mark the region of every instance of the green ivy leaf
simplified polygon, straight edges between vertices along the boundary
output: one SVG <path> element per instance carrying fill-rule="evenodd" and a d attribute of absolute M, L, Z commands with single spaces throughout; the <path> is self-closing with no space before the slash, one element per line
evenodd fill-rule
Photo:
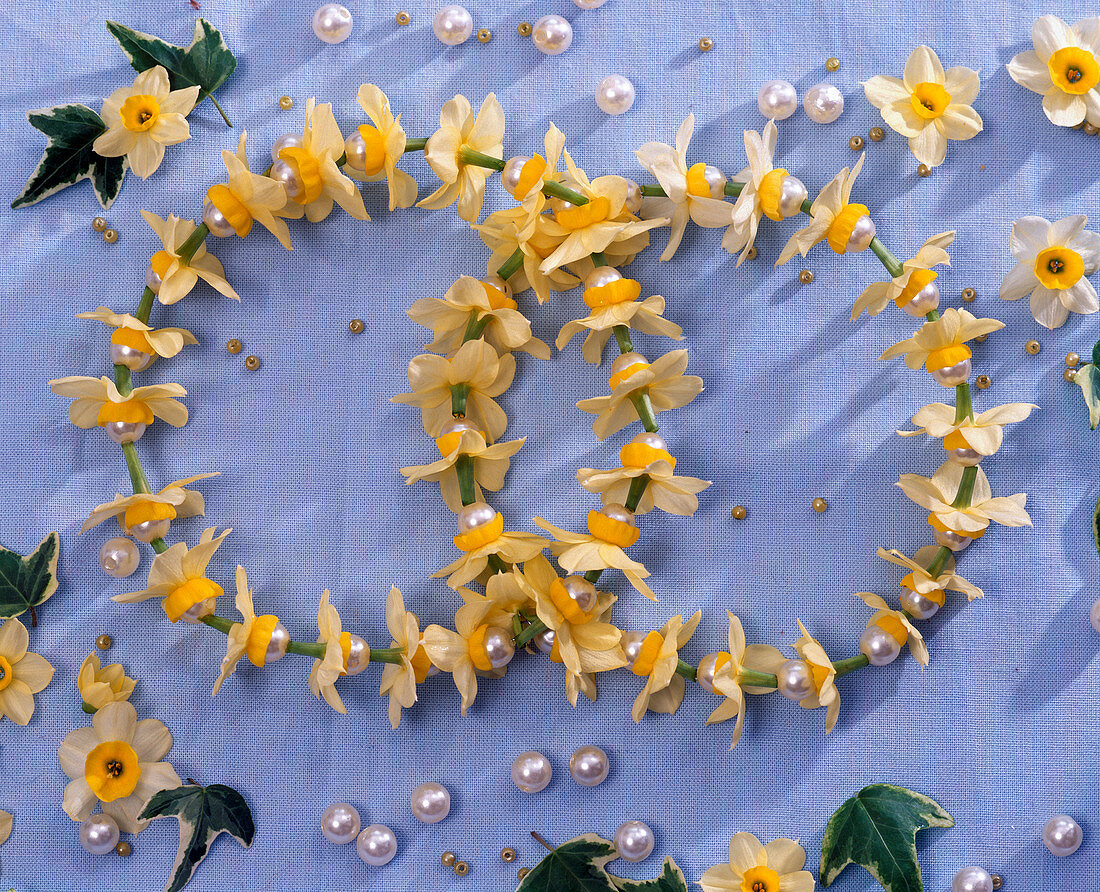
<path fill-rule="evenodd" d="M 142 72 L 158 65 L 163 66 L 168 72 L 171 89 L 178 90 L 197 85 L 200 89 L 200 100 L 209 97 L 228 124 L 232 126 L 211 93 L 225 82 L 235 69 L 237 62 L 220 32 L 207 20 L 200 18 L 196 23 L 193 39 L 188 48 L 172 45 L 154 36 L 137 31 L 113 21 L 106 22 L 107 29 L 118 42 L 135 70 Z"/>
<path fill-rule="evenodd" d="M 688 892 L 686 880 L 681 870 L 670 857 L 666 857 L 661 875 L 655 879 L 646 881 L 635 881 L 612 876 L 610 878 L 618 892 Z"/>
<path fill-rule="evenodd" d="M 126 166 L 124 157 L 108 158 L 96 154 L 92 149 L 93 143 L 107 128 L 100 116 L 87 106 L 73 103 L 28 112 L 29 123 L 48 137 L 47 146 L 38 164 L 20 193 L 10 205 L 14 208 L 29 206 L 84 179 L 90 179 L 98 200 L 105 209 L 113 203 L 121 187 Z"/>
<path fill-rule="evenodd" d="M 1094 511 L 1093 524 L 1093 528 L 1094 542 L 1099 554 L 1100 552 L 1100 497 L 1098 497 Z"/>
<path fill-rule="evenodd" d="M 255 826 L 250 809 L 240 793 L 226 785 L 214 784 L 204 787 L 194 783 L 172 789 L 160 791 L 153 796 L 139 817 L 144 820 L 165 817 L 176 817 L 180 825 L 180 843 L 171 878 L 165 888 L 165 892 L 180 892 L 190 880 L 198 864 L 205 858 L 214 839 L 221 833 L 227 833 L 246 848 L 251 846 L 255 833 Z"/>
<path fill-rule="evenodd" d="M 575 838 L 554 849 L 520 882 L 516 892 L 688 892 L 683 874 L 670 858 L 665 860 L 662 875 L 654 880 L 638 881 L 616 877 L 606 872 L 605 865 L 619 856 L 612 843 L 594 834 L 586 834 Z"/>
<path fill-rule="evenodd" d="M 1090 428 L 1095 430 L 1100 422 L 1100 374 L 1095 363 L 1090 363 L 1079 367 L 1074 377 L 1074 381 L 1081 388 L 1084 399 L 1089 411 L 1089 418 Z M 1094 357 L 1097 352 L 1094 348 Z"/>
<path fill-rule="evenodd" d="M 849 864 L 856 864 L 865 868 L 887 892 L 924 892 L 915 841 L 916 833 L 923 829 L 954 826 L 954 819 L 932 799 L 899 786 L 884 784 L 874 784 L 864 788 L 843 804 L 830 819 L 823 838 L 820 877 L 823 886 L 829 886 Z"/>
<path fill-rule="evenodd" d="M 59 540 L 57 532 L 51 532 L 40 543 L 33 552 L 25 557 L 0 546 L 0 619 L 6 619 L 20 615 L 28 610 L 33 610 L 51 597 L 58 588 L 57 565 L 59 554 Z"/>

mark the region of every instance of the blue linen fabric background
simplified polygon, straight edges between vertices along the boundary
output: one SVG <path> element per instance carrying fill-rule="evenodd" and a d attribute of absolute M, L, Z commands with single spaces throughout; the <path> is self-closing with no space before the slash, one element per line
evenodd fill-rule
<path fill-rule="evenodd" d="M 651 876 L 672 855 L 692 882 L 724 858 L 734 832 L 800 838 L 815 876 L 825 822 L 842 801 L 869 782 L 894 782 L 933 796 L 956 817 L 955 829 L 920 834 L 926 890 L 943 892 L 959 867 L 975 863 L 1006 876 L 1005 889 L 1082 891 L 1100 888 L 1098 789 L 1100 642 L 1087 620 L 1100 569 L 1088 526 L 1099 469 L 1079 392 L 1061 378 L 1066 351 L 1087 352 L 1100 331 L 1096 317 L 1075 317 L 1054 333 L 1038 328 L 1026 304 L 999 301 L 1012 219 L 1095 212 L 1100 168 L 1097 137 L 1054 128 L 1003 65 L 1030 44 L 1030 22 L 1048 11 L 1073 22 L 1094 10 L 1086 3 L 801 3 L 614 1 L 587 13 L 565 0 L 468 4 L 493 41 L 446 48 L 431 35 L 432 6 L 348 0 L 356 25 L 348 42 L 327 47 L 311 33 L 312 4 L 183 2 L 36 5 L 19 0 L 0 8 L 8 73 L 0 86 L 6 207 L 36 163 L 44 143 L 23 112 L 69 100 L 92 105 L 135 75 L 103 26 L 108 18 L 186 45 L 200 13 L 221 29 L 241 64 L 218 96 L 236 126 L 229 131 L 208 102 L 191 114 L 191 135 L 147 182 L 130 176 L 107 218 L 121 236 L 110 246 L 89 225 L 100 210 L 87 183 L 0 219 L 7 258 L 0 268 L 0 429 L 4 430 L 0 542 L 25 553 L 50 529 L 62 533 L 61 589 L 41 611 L 31 644 L 58 668 L 28 728 L 0 725 L 0 807 L 15 813 L 15 832 L 0 852 L 0 884 L 25 892 L 158 889 L 176 852 L 176 823 L 160 820 L 134 840 L 131 858 L 88 856 L 61 806 L 60 739 L 81 724 L 75 673 L 100 632 L 116 639 L 106 656 L 139 679 L 133 705 L 170 726 L 179 775 L 236 786 L 250 801 L 259 831 L 250 852 L 221 839 L 189 888 L 199 890 L 506 889 L 543 854 L 530 829 L 556 842 L 638 818 L 655 828 L 658 848 L 645 864 L 614 866 L 629 877 Z M 389 728 L 375 668 L 339 684 L 349 713 L 340 717 L 307 692 L 308 659 L 292 656 L 261 672 L 244 665 L 213 702 L 209 694 L 226 641 L 208 628 L 167 624 L 156 602 L 123 607 L 109 597 L 142 586 L 151 556 L 129 581 L 106 578 L 95 558 L 112 525 L 77 535 L 87 510 L 128 485 L 119 450 L 99 431 L 74 430 L 48 378 L 108 372 L 105 329 L 72 316 L 101 304 L 132 310 L 155 239 L 138 210 L 198 216 L 203 191 L 224 176 L 219 156 L 246 129 L 254 168 L 280 133 L 299 130 L 307 97 L 330 101 L 345 128 L 362 118 L 353 98 L 361 81 L 382 86 L 411 136 L 431 135 L 443 102 L 460 91 L 475 103 L 494 90 L 506 109 L 505 156 L 538 150 L 551 120 L 585 169 L 643 177 L 632 151 L 648 139 L 670 142 L 689 110 L 698 121 L 691 157 L 740 170 L 743 129 L 762 127 L 755 91 L 768 78 L 837 83 L 848 103 L 836 124 L 814 125 L 801 111 L 780 125 L 780 161 L 815 190 L 856 157 L 846 143 L 880 121 L 858 84 L 875 73 L 899 74 L 911 48 L 927 42 L 946 64 L 980 69 L 983 134 L 950 147 L 947 163 L 925 180 L 898 134 L 871 144 L 855 196 L 870 206 L 883 241 L 905 259 L 932 233 L 957 228 L 952 267 L 940 278 L 946 307 L 969 285 L 980 295 L 968 309 L 1007 323 L 975 351 L 975 367 L 995 382 L 974 397 L 977 409 L 1016 400 L 1041 406 L 984 466 L 998 495 L 1026 491 L 1035 529 L 995 530 L 961 556 L 960 571 L 987 592 L 970 606 L 956 596 L 926 627 L 933 660 L 924 672 L 909 658 L 843 679 L 840 723 L 826 738 L 822 719 L 776 696 L 751 700 L 742 744 L 729 752 L 730 726 L 703 726 L 714 701 L 692 686 L 678 715 L 629 719 L 639 680 L 624 671 L 601 678 L 599 702 L 569 708 L 559 668 L 521 654 L 504 681 L 486 682 L 466 720 L 446 676 L 426 684 L 396 733 Z M 156 426 L 138 446 L 155 485 L 206 470 L 207 517 L 180 522 L 173 532 L 193 543 L 206 525 L 235 528 L 211 567 L 228 591 L 220 612 L 232 614 L 232 567 L 245 564 L 261 611 L 282 615 L 295 638 L 313 639 L 318 595 L 328 587 L 347 627 L 384 646 L 384 594 L 396 583 L 424 622 L 450 622 L 458 598 L 430 573 L 453 559 L 453 520 L 432 484 L 405 487 L 397 468 L 433 459 L 416 410 L 388 402 L 407 388 L 406 365 L 429 338 L 404 315 L 415 298 L 440 295 L 459 274 L 483 275 L 487 251 L 453 210 L 386 212 L 383 189 L 364 188 L 373 223 L 355 222 L 338 210 L 319 226 L 292 225 L 292 254 L 266 235 L 210 242 L 243 299 L 238 306 L 204 286 L 153 321 L 190 327 L 202 343 L 141 378 L 182 382 L 192 418 L 182 431 Z M 851 655 L 868 613 L 852 593 L 872 589 L 895 601 L 901 571 L 874 556 L 877 545 L 912 551 L 930 540 L 924 514 L 893 485 L 901 472 L 931 474 L 943 456 L 937 441 L 896 437 L 917 407 L 949 395 L 927 376 L 875 357 L 914 330 L 914 320 L 894 311 L 850 323 L 851 302 L 885 272 L 870 253 L 842 258 L 819 246 L 806 261 L 771 267 L 794 224 L 764 226 L 757 259 L 736 270 L 716 231 L 691 230 L 672 263 L 657 263 L 665 231 L 629 270 L 647 293 L 662 293 L 707 390 L 692 404 L 660 419 L 682 473 L 714 480 L 693 520 L 650 513 L 633 554 L 652 570 L 657 606 L 609 575 L 623 627 L 656 628 L 670 614 L 703 609 L 705 621 L 684 654 L 693 660 L 724 645 L 727 608 L 742 616 L 750 640 L 790 646 L 799 617 L 835 657 Z M 521 530 L 536 513 L 576 530 L 595 501 L 573 479 L 578 466 L 614 467 L 624 434 L 599 444 L 575 401 L 605 391 L 607 373 L 582 362 L 577 341 L 546 364 L 521 356 L 515 385 L 504 398 L 512 436 L 528 437 L 495 504 Z M 318 833 L 320 811 L 340 799 L 397 831 L 401 852 L 387 868 L 371 869 Z M 515 28 L 551 11 L 571 19 L 576 37 L 566 55 L 543 57 Z M 521 795 L 508 778 L 511 758 L 530 747 L 548 754 L 556 770 L 548 790 Z M 427 778 L 444 782 L 454 795 L 451 817 L 430 827 L 412 819 L 408 793 Z M 1087 839 L 1076 855 L 1057 861 L 1039 842 L 1043 821 L 1062 811 L 1082 821 Z M 568 755 L 587 742 L 605 747 L 614 764 L 606 784 L 583 790 L 567 774 Z M 596 83 L 610 71 L 632 78 L 638 99 L 628 115 L 607 118 L 592 100 Z M 544 341 L 584 308 L 576 291 L 538 308 L 529 293 L 520 302 Z M 843 892 L 877 888 L 864 871 L 851 867 L 833 886 Z M 473 865 L 463 880 L 438 863 L 446 848 Z M 434 179 L 419 155 L 402 163 L 429 193 Z M 640 335 L 636 345 L 655 356 L 672 345 Z M 486 211 L 505 204 L 499 184 L 490 185 Z M 501 863 L 501 846 L 517 848 L 516 864 Z M 263 358 L 258 373 L 244 370 L 247 353 Z M 351 317 L 366 321 L 366 334 L 348 334 Z M 393 24 L 400 7 L 413 15 L 408 28 Z M 223 347 L 234 336 L 246 346 L 236 357 Z M 746 521 L 731 521 L 732 505 L 748 506 Z"/>

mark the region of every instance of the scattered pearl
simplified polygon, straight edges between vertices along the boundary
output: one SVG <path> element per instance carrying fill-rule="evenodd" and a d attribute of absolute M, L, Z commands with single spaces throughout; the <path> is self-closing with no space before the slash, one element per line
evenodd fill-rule
<path fill-rule="evenodd" d="M 864 141 L 862 136 L 858 135 L 854 135 L 849 140 L 848 144 L 850 149 L 854 151 L 861 151 L 864 147 Z"/>
<path fill-rule="evenodd" d="M 994 888 L 992 877 L 984 868 L 976 867 L 964 867 L 956 873 L 952 882 L 952 892 L 993 892 Z"/>
<path fill-rule="evenodd" d="M 919 177 L 924 178 L 928 178 L 931 174 L 931 168 L 926 164 L 918 164 L 917 172 Z"/>
<path fill-rule="evenodd" d="M 800 283 L 804 285 L 812 284 L 814 278 L 812 271 L 808 270 L 802 270 L 799 274 L 798 278 Z"/>
<path fill-rule="evenodd" d="M 827 71 L 832 72 L 838 71 L 840 67 L 840 60 L 835 57 L 831 57 L 826 60 L 825 66 Z"/>
<path fill-rule="evenodd" d="M 406 11 L 402 10 L 397 13 L 395 17 L 395 21 L 397 25 L 402 26 L 408 25 L 411 21 L 411 15 Z"/>
<path fill-rule="evenodd" d="M 441 863 L 443 866 L 452 867 L 455 863 L 457 859 L 454 853 L 450 851 L 444 851 L 441 856 Z"/>
<path fill-rule="evenodd" d="M 314 14 L 312 23 L 313 31 L 320 40 L 329 44 L 338 44 L 344 41 L 350 36 L 353 26 L 353 20 L 350 11 L 345 7 L 337 3 L 328 3 L 318 8 Z"/>
<path fill-rule="evenodd" d="M 113 640 L 109 634 L 100 634 L 96 639 L 95 644 L 98 649 L 103 650 L 109 650 L 113 645 Z"/>
<path fill-rule="evenodd" d="M 1094 629 L 1098 633 L 1100 633 L 1100 599 L 1096 600 L 1090 609 L 1090 621 Z"/>
<path fill-rule="evenodd" d="M 356 848 L 358 856 L 367 864 L 373 866 L 382 866 L 390 862 L 397 853 L 397 840 L 392 830 L 384 825 L 374 824 L 363 829 L 356 842 Z"/>
<path fill-rule="evenodd" d="M 427 824 L 437 823 L 448 816 L 451 806 L 451 797 L 449 791 L 441 783 L 430 781 L 421 784 L 414 789 L 410 798 L 411 809 L 414 816 L 420 821 Z"/>
<path fill-rule="evenodd" d="M 258 356 L 254 355 L 250 355 L 246 357 L 244 365 L 248 371 L 255 371 L 259 369 L 261 365 L 261 362 Z"/>
<path fill-rule="evenodd" d="M 807 91 L 803 101 L 803 106 L 806 113 L 814 122 L 821 124 L 828 124 L 833 122 L 842 114 L 844 107 L 844 97 L 840 90 L 835 86 L 831 84 L 820 83 L 813 86 Z"/>
<path fill-rule="evenodd" d="M 980 390 L 988 389 L 991 385 L 991 380 L 989 376 L 984 374 L 982 375 L 978 375 L 975 380 L 975 386 Z"/>
<path fill-rule="evenodd" d="M 279 108 L 283 110 L 289 110 L 293 108 L 294 102 L 293 98 L 288 95 L 281 95 L 278 101 Z"/>
<path fill-rule="evenodd" d="M 135 543 L 128 538 L 116 537 L 105 542 L 99 552 L 98 560 L 103 572 L 114 578 L 126 578 L 133 574 L 137 569 L 140 563 L 140 553 Z"/>
<path fill-rule="evenodd" d="M 516 850 L 510 847 L 506 847 L 501 850 L 500 854 L 501 860 L 507 863 L 511 863 L 515 861 L 517 856 Z"/>
<path fill-rule="evenodd" d="M 365 327 L 363 320 L 356 318 L 349 321 L 349 332 L 353 334 L 359 334 L 363 332 Z"/>
<path fill-rule="evenodd" d="M 709 37 L 701 37 L 698 43 L 699 50 L 702 52 L 708 52 L 713 49 L 714 45 L 713 39 Z"/>
<path fill-rule="evenodd" d="M 738 505 L 732 508 L 731 515 L 735 520 L 743 520 L 747 515 L 747 510 L 744 506 Z"/>
<path fill-rule="evenodd" d="M 870 128 L 868 135 L 872 141 L 879 142 L 885 138 L 885 130 L 879 126 L 874 126 Z"/>
<path fill-rule="evenodd" d="M 812 509 L 817 513 L 823 513 L 828 509 L 828 505 L 825 499 L 820 497 L 812 499 Z"/>
<path fill-rule="evenodd" d="M 1066 354 L 1065 363 L 1068 368 L 1076 367 L 1080 361 L 1080 355 L 1075 352 L 1070 352 Z"/>
<path fill-rule="evenodd" d="M 336 845 L 345 845 L 355 840 L 361 830 L 361 819 L 356 807 L 344 802 L 337 802 L 328 806 L 323 813 L 321 819 L 321 827 L 322 833 L 327 840 Z"/>
<path fill-rule="evenodd" d="M 779 693 L 786 698 L 795 701 L 803 700 L 813 692 L 812 674 L 809 665 L 801 660 L 788 660 L 779 669 L 777 673 L 777 688 Z"/>
<path fill-rule="evenodd" d="M 101 216 L 93 217 L 92 226 L 93 230 L 100 233 L 104 232 L 107 227 L 107 222 L 105 218 Z"/>
<path fill-rule="evenodd" d="M 460 45 L 469 39 L 473 31 L 473 20 L 471 14 L 463 7 L 459 5 L 448 5 L 440 9 L 435 15 L 432 26 L 434 35 L 443 43 L 450 46 Z"/>
<path fill-rule="evenodd" d="M 1026 352 L 1031 355 L 1037 355 L 1041 349 L 1041 345 L 1039 341 L 1033 339 L 1026 342 L 1025 347 Z"/>
<path fill-rule="evenodd" d="M 961 299 L 965 302 L 973 302 L 977 296 L 977 291 L 972 287 L 966 287 L 961 293 Z"/>
<path fill-rule="evenodd" d="M 758 107 L 760 112 L 764 117 L 778 121 L 787 119 L 797 110 L 798 102 L 797 91 L 792 84 L 784 80 L 771 80 L 761 86 L 758 92 Z"/>
<path fill-rule="evenodd" d="M 1063 376 L 1064 380 L 1068 383 L 1074 383 L 1076 378 L 1077 370 L 1073 368 L 1066 368 L 1063 372 Z"/>
<path fill-rule="evenodd" d="M 118 843 L 120 833 L 118 825 L 114 818 L 106 814 L 98 813 L 90 816 L 81 823 L 79 830 L 79 837 L 80 843 L 85 850 L 94 855 L 104 855 L 112 851 Z"/>
<path fill-rule="evenodd" d="M 572 28 L 568 20 L 561 16 L 553 14 L 541 17 L 535 24 L 532 34 L 532 40 L 539 51 L 547 55 L 558 55 L 564 53 L 572 43 L 573 35 Z"/>
<path fill-rule="evenodd" d="M 597 87 L 595 95 L 596 103 L 600 110 L 611 116 L 621 115 L 630 110 L 635 101 L 636 93 L 634 86 L 630 80 L 624 76 L 617 74 L 610 74 L 601 80 Z"/>
<path fill-rule="evenodd" d="M 586 787 L 593 787 L 602 783 L 608 776 L 610 767 L 607 753 L 602 748 L 592 745 L 586 745 L 577 749 L 570 758 L 569 767 L 570 774 L 579 785 Z"/>
<path fill-rule="evenodd" d="M 486 28 L 478 29 L 477 36 L 478 41 L 482 43 L 487 43 L 491 41 L 492 37 L 492 33 L 490 29 Z"/>
<path fill-rule="evenodd" d="M 655 845 L 654 833 L 650 827 L 641 821 L 632 820 L 624 823 L 617 829 L 613 840 L 620 857 L 629 862 L 640 862 L 651 855 Z"/>
<path fill-rule="evenodd" d="M 460 877 L 468 874 L 470 869 L 469 864 L 463 860 L 455 862 L 453 869 L 455 874 Z"/>
<path fill-rule="evenodd" d="M 1047 822 L 1042 831 L 1042 841 L 1049 851 L 1057 857 L 1064 857 L 1072 854 L 1079 849 L 1083 841 L 1083 831 L 1079 824 L 1069 815 L 1061 814 L 1053 817 Z"/>
<path fill-rule="evenodd" d="M 522 792 L 531 794 L 540 792 L 548 786 L 552 777 L 552 767 L 548 759 L 542 754 L 536 751 L 527 751 L 517 756 L 513 762 L 511 769 L 511 777 L 516 787 Z"/>
<path fill-rule="evenodd" d="M 106 228 L 103 233 L 103 238 L 106 243 L 111 244 L 117 242 L 119 236 L 118 231 L 112 228 Z"/>
<path fill-rule="evenodd" d="M 517 27 L 517 33 L 523 37 L 527 37 L 531 35 L 532 31 L 532 25 L 528 22 L 521 22 Z"/>
<path fill-rule="evenodd" d="M 243 346 L 241 341 L 235 337 L 227 341 L 226 346 L 227 352 L 234 355 L 240 353 Z"/>
<path fill-rule="evenodd" d="M 129 857 L 132 852 L 132 847 L 130 843 L 125 841 L 120 841 L 115 847 L 116 854 L 121 857 Z"/>
<path fill-rule="evenodd" d="M 878 625 L 869 625 L 862 634 L 859 644 L 860 652 L 868 658 L 870 665 L 881 666 L 891 663 L 900 655 L 901 647 L 896 638 Z"/>

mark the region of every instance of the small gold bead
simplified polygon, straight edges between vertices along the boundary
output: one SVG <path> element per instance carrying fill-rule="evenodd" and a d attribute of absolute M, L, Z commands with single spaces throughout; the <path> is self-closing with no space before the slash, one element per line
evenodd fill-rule
<path fill-rule="evenodd" d="M 241 352 L 242 348 L 242 343 L 238 338 L 234 338 L 227 341 L 226 346 L 227 351 L 231 354 L 237 354 Z"/>
<path fill-rule="evenodd" d="M 931 174 L 931 168 L 927 165 L 922 163 L 918 166 L 917 171 L 918 176 L 924 178 L 928 178 Z"/>
<path fill-rule="evenodd" d="M 1065 358 L 1066 365 L 1071 368 L 1077 366 L 1080 361 L 1080 355 L 1075 352 L 1068 352 Z"/>
<path fill-rule="evenodd" d="M 501 850 L 500 856 L 502 860 L 507 863 L 515 862 L 517 856 L 516 851 L 510 847 L 506 847 Z"/>
<path fill-rule="evenodd" d="M 832 72 L 838 71 L 840 67 L 840 60 L 835 57 L 831 57 L 826 60 L 825 66 L 827 71 Z"/>
<path fill-rule="evenodd" d="M 990 387 L 992 382 L 988 375 L 981 374 L 975 378 L 975 386 L 980 390 L 984 390 Z"/>
<path fill-rule="evenodd" d="M 814 277 L 813 272 L 807 269 L 800 272 L 798 278 L 800 283 L 804 285 L 812 284 Z"/>
<path fill-rule="evenodd" d="M 468 874 L 470 870 L 469 864 L 465 861 L 459 860 L 454 863 L 453 867 L 454 873 L 458 876 L 464 876 Z"/>
<path fill-rule="evenodd" d="M 747 250 L 745 255 L 747 260 L 751 260 L 755 259 L 758 255 L 758 251 L 755 245 L 753 245 Z"/>
<path fill-rule="evenodd" d="M 444 851 L 441 856 L 441 861 L 442 865 L 450 867 L 454 865 L 456 861 L 456 855 L 450 851 Z"/>
<path fill-rule="evenodd" d="M 245 367 L 250 371 L 254 371 L 259 369 L 261 364 L 260 358 L 255 355 L 248 355 L 245 360 Z"/>
<path fill-rule="evenodd" d="M 851 150 L 858 151 L 864 148 L 864 138 L 858 135 L 854 135 L 849 140 L 848 145 Z"/>
<path fill-rule="evenodd" d="M 1074 383 L 1077 373 L 1077 369 L 1073 368 L 1066 368 L 1063 374 L 1064 380 L 1069 383 Z"/>
<path fill-rule="evenodd" d="M 486 28 L 480 28 L 477 33 L 477 38 L 480 43 L 488 43 L 492 38 L 492 33 L 490 29 Z"/>
<path fill-rule="evenodd" d="M 118 231 L 112 228 L 106 228 L 103 232 L 103 238 L 106 243 L 111 244 L 117 242 L 119 235 Z"/>
<path fill-rule="evenodd" d="M 698 45 L 700 51 L 707 52 L 713 49 L 714 45 L 713 39 L 709 37 L 704 37 L 699 40 Z"/>
<path fill-rule="evenodd" d="M 95 643 L 96 647 L 101 650 L 107 650 L 111 648 L 113 644 L 113 640 L 109 634 L 101 634 L 96 638 Z"/>
<path fill-rule="evenodd" d="M 974 337 L 974 341 L 978 343 L 984 343 L 988 338 L 988 333 L 984 333 Z"/>
<path fill-rule="evenodd" d="M 358 334 L 363 332 L 365 327 L 363 320 L 357 318 L 351 320 L 349 323 L 349 331 L 354 334 Z"/>
<path fill-rule="evenodd" d="M 731 515 L 734 519 L 739 520 L 745 519 L 747 512 L 746 507 L 739 505 L 732 507 Z"/>
<path fill-rule="evenodd" d="M 872 141 L 879 142 L 885 138 L 885 132 L 883 128 L 879 126 L 875 126 L 870 129 L 868 135 Z"/>
<path fill-rule="evenodd" d="M 991 874 L 992 888 L 996 891 L 1001 889 L 1003 885 L 1003 877 L 997 874 Z"/>
<path fill-rule="evenodd" d="M 1026 342 L 1025 347 L 1026 352 L 1032 355 L 1037 355 L 1041 349 L 1041 344 L 1036 340 L 1033 339 Z"/>
<path fill-rule="evenodd" d="M 278 103 L 281 110 L 288 110 L 293 108 L 294 102 L 293 98 L 288 95 L 284 95 L 279 98 Z"/>
<path fill-rule="evenodd" d="M 403 26 L 408 25 L 411 20 L 410 14 L 406 11 L 401 10 L 397 13 L 395 17 L 396 24 Z"/>
<path fill-rule="evenodd" d="M 128 857 L 132 852 L 132 847 L 130 843 L 126 841 L 120 841 L 115 848 L 116 853 L 121 857 Z"/>
<path fill-rule="evenodd" d="M 93 230 L 101 233 L 105 231 L 107 227 L 107 222 L 105 218 L 101 216 L 93 217 L 92 226 Z"/>
<path fill-rule="evenodd" d="M 813 499 L 812 504 L 813 510 L 818 513 L 822 513 L 826 511 L 828 507 L 828 505 L 825 499 L 818 497 Z"/>
<path fill-rule="evenodd" d="M 520 36 L 525 37 L 530 36 L 532 32 L 532 25 L 528 22 L 522 22 L 517 26 L 517 31 Z"/>
<path fill-rule="evenodd" d="M 527 877 L 530 873 L 530 869 L 526 867 L 522 867 L 517 870 L 517 878 L 521 881 Z"/>
<path fill-rule="evenodd" d="M 977 296 L 977 290 L 971 287 L 967 287 L 961 293 L 961 298 L 965 303 L 973 302 Z"/>

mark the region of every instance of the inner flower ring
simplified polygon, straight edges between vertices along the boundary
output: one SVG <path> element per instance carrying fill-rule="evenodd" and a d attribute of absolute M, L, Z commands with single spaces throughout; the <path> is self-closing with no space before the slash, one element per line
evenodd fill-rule
<path fill-rule="evenodd" d="M 1063 47 L 1052 53 L 1048 61 L 1048 68 L 1053 83 L 1064 92 L 1073 95 L 1084 95 L 1100 84 L 1100 65 L 1092 52 L 1079 47 Z"/>
<path fill-rule="evenodd" d="M 1084 260 L 1077 251 L 1066 247 L 1057 246 L 1048 248 L 1038 253 L 1035 260 L 1034 270 L 1036 277 L 1042 285 L 1051 290 L 1063 290 L 1073 287 L 1084 275 Z"/>
<path fill-rule="evenodd" d="M 141 770 L 136 752 L 128 743 L 121 741 L 108 741 L 99 744 L 88 753 L 85 762 L 85 779 L 94 794 L 103 802 L 109 802 L 126 797 L 133 793 L 141 776 Z"/>
<path fill-rule="evenodd" d="M 778 873 L 770 867 L 758 865 L 750 868 L 744 872 L 741 883 L 740 892 L 779 892 L 781 885 L 781 879 Z"/>
<path fill-rule="evenodd" d="M 923 82 L 916 85 L 911 94 L 910 101 L 915 112 L 922 118 L 926 120 L 933 120 L 942 116 L 950 104 L 951 96 L 942 85 L 932 82 Z"/>
<path fill-rule="evenodd" d="M 127 130 L 138 133 L 148 131 L 156 124 L 160 114 L 160 107 L 155 97 L 147 94 L 139 94 L 128 97 L 123 103 L 119 111 L 123 124 Z"/>
<path fill-rule="evenodd" d="M 10 662 L 4 657 L 0 655 L 0 692 L 9 686 L 14 677 Z"/>

